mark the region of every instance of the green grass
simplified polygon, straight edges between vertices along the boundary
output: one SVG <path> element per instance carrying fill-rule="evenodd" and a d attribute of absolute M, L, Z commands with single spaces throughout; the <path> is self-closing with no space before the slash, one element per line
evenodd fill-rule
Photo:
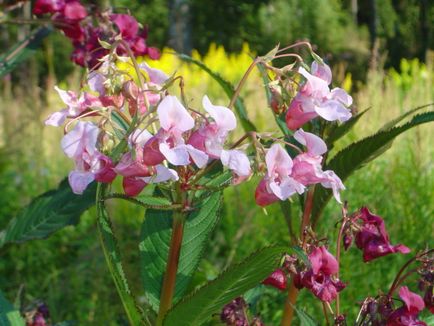
<path fill-rule="evenodd" d="M 84 214 L 78 227 L 68 227 L 44 241 L 36 241 L 10 246 L 0 251 L 0 287 L 10 300 L 14 300 L 20 286 L 24 284 L 26 301 L 41 299 L 49 305 L 53 321 L 76 320 L 79 325 L 127 325 L 112 281 L 107 271 L 96 233 L 94 209 Z M 421 127 L 397 138 L 392 148 L 383 156 L 355 173 L 345 184 L 347 188 L 342 197 L 349 202 L 350 210 L 355 210 L 364 205 L 385 219 L 392 243 L 403 243 L 416 251 L 424 248 L 433 233 L 434 199 L 434 151 L 431 142 L 434 135 L 433 129 L 430 125 Z M 289 242 L 287 226 L 276 203 L 265 211 L 254 204 L 254 189 L 258 180 L 251 181 L 225 191 L 225 203 L 221 222 L 209 243 L 206 256 L 195 279 L 195 284 L 214 277 L 227 265 L 248 255 L 251 251 L 271 243 Z M 62 155 L 59 144 L 62 131 L 47 128 L 35 139 L 40 121 L 31 121 L 23 136 L 19 135 L 12 153 L 5 155 L 7 164 L 1 169 L 0 226 L 4 226 L 12 215 L 32 197 L 56 185 L 72 166 Z M 404 85 L 397 76 L 386 76 L 382 73 L 371 73 L 367 84 L 356 96 L 358 107 L 362 109 L 371 106 L 371 110 L 355 129 L 340 143 L 339 148 L 376 130 L 386 121 L 411 108 L 434 101 L 432 74 L 426 75 L 417 67 L 411 69 L 412 82 Z M 396 272 L 406 259 L 404 255 L 391 255 L 367 264 L 362 263 L 360 251 L 353 247 L 342 256 L 341 279 L 349 284 L 342 294 L 342 310 L 354 320 L 359 302 L 365 297 L 388 289 Z M 139 276 L 138 249 L 140 226 L 143 219 L 143 210 L 123 202 L 113 202 L 109 206 L 114 218 L 114 223 L 124 257 L 127 272 L 140 303 L 144 300 Z M 255 307 L 268 326 L 278 324 L 285 295 L 268 287 Z M 332 200 L 323 214 L 318 233 L 329 237 L 331 251 L 335 249 L 336 223 L 340 217 L 340 207 Z M 320 318 L 321 307 L 309 292 L 301 291 L 299 305 Z M 301 217 L 293 203 L 293 219 L 297 222 Z M 250 108 L 255 101 L 254 97 L 247 100 Z M 274 126 L 261 121 L 270 131 Z M 22 103 L 22 109 L 29 108 L 29 103 Z M 408 285 L 414 289 L 415 283 L 410 280 Z M 51 103 L 50 110 L 59 105 Z M 263 97 L 262 93 L 251 96 Z"/>

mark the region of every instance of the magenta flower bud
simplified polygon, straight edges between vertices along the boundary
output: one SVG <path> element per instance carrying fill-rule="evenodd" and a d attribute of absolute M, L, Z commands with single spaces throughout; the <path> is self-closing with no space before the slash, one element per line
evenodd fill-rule
<path fill-rule="evenodd" d="M 382 218 L 371 213 L 365 206 L 360 209 L 360 216 L 359 218 L 362 222 L 361 230 L 356 234 L 355 243 L 359 249 L 363 250 L 363 258 L 364 262 L 368 262 L 376 258 L 390 254 L 399 252 L 405 254 L 410 252 L 409 248 L 401 244 L 395 245 L 391 245 L 387 231 L 386 231 L 384 222 Z"/>
<path fill-rule="evenodd" d="M 110 158 L 106 156 L 101 154 L 99 157 L 99 168 L 95 174 L 95 180 L 99 182 L 107 183 L 111 183 L 116 177 L 116 173 L 113 169 L 114 167 L 112 162 Z"/>
<path fill-rule="evenodd" d="M 350 234 L 345 234 L 343 238 L 343 243 L 345 251 L 348 250 L 351 245 L 353 241 L 353 236 Z"/>
<path fill-rule="evenodd" d="M 262 282 L 262 284 L 271 286 L 283 291 L 284 290 L 286 289 L 287 285 L 287 279 L 286 274 L 281 270 L 283 269 L 277 269 L 268 277 Z"/>

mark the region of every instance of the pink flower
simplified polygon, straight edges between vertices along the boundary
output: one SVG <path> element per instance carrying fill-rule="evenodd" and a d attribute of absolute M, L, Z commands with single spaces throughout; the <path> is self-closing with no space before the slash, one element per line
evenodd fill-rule
<path fill-rule="evenodd" d="M 323 171 L 321 163 L 322 161 L 322 155 L 327 151 L 327 147 L 324 141 L 313 133 L 304 132 L 301 128 L 294 133 L 294 138 L 301 144 L 307 147 L 307 152 L 299 155 L 294 158 L 293 165 L 293 172 L 292 174 L 294 178 L 305 186 L 320 183 L 323 187 L 332 189 L 335 199 L 340 203 L 341 203 L 339 191 L 345 189 L 345 188 L 339 177 L 332 170 Z"/>
<path fill-rule="evenodd" d="M 66 118 L 73 118 L 77 117 L 89 109 L 90 109 L 102 106 L 102 105 L 98 98 L 88 93 L 82 93 L 79 98 L 74 92 L 70 91 L 65 91 L 55 86 L 55 89 L 58 93 L 63 102 L 68 106 L 64 110 L 59 111 L 52 114 L 45 120 L 45 124 L 57 127 L 61 125 L 65 122 Z"/>
<path fill-rule="evenodd" d="M 79 21 L 83 19 L 87 16 L 87 12 L 83 5 L 81 5 L 79 1 L 73 1 L 67 1 L 63 9 L 63 14 L 66 19 L 70 21 Z"/>
<path fill-rule="evenodd" d="M 304 68 L 300 67 L 298 72 L 307 80 L 291 103 L 286 114 L 286 122 L 289 129 L 294 130 L 301 127 L 305 123 L 318 116 L 320 116 L 328 121 L 333 121 L 338 120 L 342 122 L 351 118 L 351 112 L 346 108 L 352 104 L 352 98 L 343 89 L 335 88 L 330 91 L 329 86 L 331 79 L 331 69 L 325 64 L 320 64 L 314 61 L 311 67 L 311 73 L 307 72 Z"/>
<path fill-rule="evenodd" d="M 236 184 L 248 178 L 251 174 L 250 162 L 246 154 L 239 150 L 222 150 L 220 158 L 223 165 L 227 167 L 235 173 L 238 178 Z"/>
<path fill-rule="evenodd" d="M 69 177 L 69 183 L 74 193 L 78 194 L 82 194 L 89 184 L 95 180 L 101 182 L 112 182 L 116 175 L 113 170 L 112 160 L 98 151 L 96 145 L 99 132 L 98 127 L 91 123 L 79 121 L 74 128 L 74 129 L 64 136 L 61 143 L 64 153 L 75 161 L 75 170 L 70 172 Z"/>
<path fill-rule="evenodd" d="M 128 39 L 134 38 L 137 34 L 139 30 L 139 26 L 135 18 L 129 15 L 125 14 L 112 14 L 110 17 L 111 19 L 115 24 L 118 28 L 123 38 Z"/>
<path fill-rule="evenodd" d="M 255 194 L 257 204 L 261 206 L 265 206 L 275 201 L 275 197 L 281 200 L 285 200 L 295 193 L 303 193 L 305 188 L 303 184 L 294 179 L 292 176 L 293 161 L 287 152 L 278 144 L 273 144 L 266 155 L 267 174 L 260 183 Z"/>
<path fill-rule="evenodd" d="M 169 78 L 165 73 L 158 69 L 150 67 L 146 62 L 142 62 L 144 63 L 139 64 L 139 67 L 147 72 L 150 82 L 157 85 L 161 85 L 165 83 Z"/>
<path fill-rule="evenodd" d="M 336 297 L 338 292 L 339 292 L 345 288 L 345 284 L 338 279 L 337 279 L 332 275 L 337 273 L 339 269 L 338 263 L 334 256 L 330 254 L 324 246 L 315 248 L 309 256 L 309 260 L 311 263 L 311 269 L 302 273 L 296 277 L 296 286 L 299 288 L 305 287 L 308 289 L 317 297 L 322 301 L 329 302 L 333 301 Z"/>
<path fill-rule="evenodd" d="M 409 248 L 400 244 L 393 246 L 390 242 L 388 234 L 385 228 L 384 220 L 379 216 L 374 215 L 365 207 L 360 208 L 360 214 L 358 218 L 362 221 L 361 230 L 356 233 L 355 242 L 359 249 L 363 250 L 363 260 L 367 262 L 379 257 L 398 252 L 406 254 L 410 252 Z"/>
<path fill-rule="evenodd" d="M 144 151 L 144 159 L 146 163 L 160 164 L 165 157 L 172 165 L 181 166 L 190 164 L 190 159 L 200 168 L 204 166 L 208 161 L 208 155 L 205 153 L 184 142 L 183 133 L 190 130 L 194 127 L 194 120 L 175 96 L 166 96 L 160 103 L 157 109 L 157 112 L 161 127 L 158 133 L 145 144 Z"/>
<path fill-rule="evenodd" d="M 399 294 L 400 298 L 404 301 L 404 305 L 391 313 L 386 322 L 386 326 L 422 326 L 427 324 L 417 319 L 418 315 L 425 307 L 423 299 L 418 295 L 412 292 L 406 286 L 400 287 Z"/>

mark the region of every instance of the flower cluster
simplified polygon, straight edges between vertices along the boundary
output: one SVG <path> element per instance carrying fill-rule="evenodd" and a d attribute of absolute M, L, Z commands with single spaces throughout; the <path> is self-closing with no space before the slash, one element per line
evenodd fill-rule
<path fill-rule="evenodd" d="M 264 325 L 258 317 L 254 317 L 250 322 L 248 317 L 247 312 L 248 305 L 242 297 L 238 297 L 228 304 L 224 306 L 221 312 L 220 317 L 222 322 L 229 326 L 262 326 Z"/>
<path fill-rule="evenodd" d="M 324 246 L 314 248 L 308 257 L 311 265 L 311 268 L 295 275 L 294 280 L 296 287 L 300 289 L 304 287 L 308 289 L 317 297 L 322 301 L 327 302 L 333 301 L 336 297 L 338 292 L 344 289 L 346 285 L 337 278 L 336 275 L 339 270 L 339 265 L 336 259 Z"/>
<path fill-rule="evenodd" d="M 109 12 L 97 12 L 93 10 L 90 16 L 88 10 L 81 4 L 79 0 L 37 0 L 34 5 L 33 13 L 38 16 L 50 14 L 54 26 L 62 31 L 66 37 L 70 39 L 74 47 L 74 50 L 71 56 L 72 61 L 81 66 L 85 67 L 94 68 L 99 64 L 99 60 L 107 54 L 109 51 L 101 46 L 100 41 L 104 41 L 112 44 L 119 33 L 123 41 L 122 45 L 117 48 L 118 54 L 123 55 L 127 55 L 129 47 L 135 56 L 140 56 L 147 55 L 152 59 L 158 59 L 160 56 L 159 50 L 153 47 L 148 47 L 146 43 L 147 35 L 147 28 L 141 29 L 134 17 L 126 14 L 113 14 Z"/>
<path fill-rule="evenodd" d="M 268 151 L 265 158 L 267 169 L 267 174 L 261 181 L 256 190 L 255 196 L 257 204 L 261 206 L 265 206 L 279 200 L 284 200 L 296 193 L 301 194 L 304 192 L 307 186 L 319 183 L 326 188 L 331 188 L 337 201 L 340 202 L 340 198 L 339 191 L 345 188 L 339 177 L 332 170 L 322 171 L 322 155 L 327 151 L 327 147 L 323 140 L 314 134 L 299 129 L 294 133 L 294 137 L 300 144 L 305 146 L 307 150 L 292 159 L 284 148 L 278 144 L 274 144 Z"/>
<path fill-rule="evenodd" d="M 289 106 L 286 115 L 286 122 L 289 129 L 294 130 L 299 128 L 309 121 L 319 116 L 328 121 L 348 121 L 351 117 L 351 112 L 346 108 L 352 105 L 352 98 L 342 88 L 334 88 L 330 90 L 329 85 L 332 79 L 332 75 L 331 70 L 328 65 L 314 61 L 311 66 L 311 70 L 310 74 L 305 68 L 300 67 L 298 71 L 306 80 L 305 84 L 302 86 Z"/>
<path fill-rule="evenodd" d="M 185 107 L 176 96 L 170 95 L 162 87 L 171 81 L 164 73 L 150 67 L 145 63 L 140 65 L 139 73 L 147 76 L 146 82 L 140 87 L 129 76 L 121 75 L 114 65 L 107 58 L 100 68 L 90 74 L 88 84 L 89 91 L 78 94 L 56 88 L 66 108 L 49 116 L 45 123 L 49 125 L 60 126 L 68 119 L 72 119 L 66 126 L 77 121 L 73 129 L 65 134 L 61 142 L 64 153 L 75 162 L 75 168 L 69 175 L 69 181 L 74 193 L 81 194 L 92 181 L 111 183 L 117 175 L 123 176 L 123 185 L 125 193 L 130 196 L 138 195 L 147 184 L 175 181 L 179 180 L 186 188 L 199 170 L 203 169 L 212 162 L 218 160 L 233 172 L 238 182 L 249 177 L 251 173 L 250 163 L 246 154 L 240 149 L 224 147 L 230 131 L 236 128 L 236 119 L 234 113 L 226 107 L 213 105 L 207 96 L 203 97 L 203 107 L 207 115 L 198 113 Z M 121 145 L 126 140 L 119 159 L 104 154 L 104 149 Z M 116 117 L 129 127 L 123 129 L 112 121 Z M 83 121 L 84 118 L 99 119 L 98 125 L 91 121 Z"/>

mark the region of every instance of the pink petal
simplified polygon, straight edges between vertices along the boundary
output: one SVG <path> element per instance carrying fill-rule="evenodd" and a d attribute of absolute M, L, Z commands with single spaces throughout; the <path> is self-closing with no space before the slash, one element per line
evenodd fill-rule
<path fill-rule="evenodd" d="M 345 189 L 345 187 L 342 182 L 340 178 L 332 171 L 330 170 L 326 170 L 328 171 L 324 171 L 324 176 L 329 180 L 321 182 L 321 185 L 326 188 L 331 188 L 333 192 L 333 194 L 336 200 L 340 203 L 342 203 L 340 198 L 340 194 L 339 191 Z"/>
<path fill-rule="evenodd" d="M 399 291 L 399 295 L 400 297 L 404 302 L 406 306 L 408 311 L 413 314 L 416 314 L 423 310 L 425 306 L 423 299 L 418 295 L 417 294 L 410 291 L 407 286 L 402 286 Z"/>
<path fill-rule="evenodd" d="M 61 126 L 65 121 L 68 116 L 68 109 L 63 109 L 63 110 L 56 112 L 52 113 L 45 121 L 45 125 L 49 125 L 57 127 Z"/>
<path fill-rule="evenodd" d="M 87 12 L 84 6 L 79 3 L 81 2 L 77 1 L 69 1 L 71 2 L 66 2 L 63 12 L 64 16 L 68 19 L 74 21 L 78 21 L 83 19 L 87 16 Z"/>
<path fill-rule="evenodd" d="M 250 162 L 246 154 L 239 150 L 222 150 L 220 158 L 224 166 L 226 166 L 236 174 L 239 176 L 249 176 L 251 173 Z"/>
<path fill-rule="evenodd" d="M 267 190 L 267 181 L 264 177 L 258 185 L 255 192 L 255 200 L 258 205 L 264 207 L 273 203 L 277 201 L 279 201 L 279 199 L 276 195 L 272 193 Z"/>
<path fill-rule="evenodd" d="M 291 103 L 286 114 L 286 124 L 290 130 L 295 130 L 299 128 L 309 121 L 317 117 L 317 113 L 314 111 L 309 111 L 305 109 L 306 105 L 306 101 L 301 101 L 295 98 Z"/>
<path fill-rule="evenodd" d="M 105 87 L 104 83 L 106 79 L 104 75 L 96 71 L 91 71 L 88 75 L 88 84 L 91 90 L 95 92 L 99 93 L 100 97 L 105 95 Z"/>
<path fill-rule="evenodd" d="M 321 271 L 328 275 L 331 275 L 337 273 L 339 269 L 338 263 L 335 257 L 323 246 L 315 248 L 309 256 L 309 259 L 311 263 L 312 269 L 314 274 L 318 274 Z"/>
<path fill-rule="evenodd" d="M 332 79 L 332 73 L 330 68 L 326 63 L 322 64 L 317 62 L 317 61 L 313 61 L 311 67 L 311 73 L 315 76 L 320 78 L 325 81 L 328 85 L 331 83 Z"/>
<path fill-rule="evenodd" d="M 61 143 L 62 148 L 64 152 L 68 157 L 72 158 L 79 157 L 86 151 L 91 155 L 96 151 L 96 145 L 97 139 L 99 132 L 99 128 L 90 122 L 85 122 L 79 121 L 73 129 L 62 138 Z"/>
<path fill-rule="evenodd" d="M 319 137 L 311 133 L 303 131 L 301 128 L 294 133 L 294 137 L 298 142 L 307 147 L 308 153 L 315 156 L 324 154 L 327 150 L 327 146 L 323 140 Z"/>
<path fill-rule="evenodd" d="M 125 14 L 112 14 L 110 18 L 116 25 L 118 27 L 122 37 L 127 38 L 133 38 L 137 35 L 139 28 L 139 26 L 135 18 L 129 15 Z"/>
<path fill-rule="evenodd" d="M 185 145 L 176 146 L 172 148 L 166 143 L 162 142 L 159 146 L 160 151 L 163 156 L 172 164 L 177 166 L 181 166 L 188 165 L 190 162 L 189 154 L 185 146 Z"/>
<path fill-rule="evenodd" d="M 126 177 L 124 178 L 123 179 L 123 183 L 122 183 L 124 191 L 127 196 L 133 197 L 138 195 L 144 188 L 147 184 L 147 183 L 140 178 L 130 177 Z"/>
<path fill-rule="evenodd" d="M 152 176 L 142 178 L 145 182 L 150 183 L 157 183 L 169 181 L 171 180 L 176 181 L 180 178 L 179 177 L 176 171 L 168 168 L 163 165 L 157 165 L 156 168 L 156 174 Z"/>
<path fill-rule="evenodd" d="M 150 81 L 155 84 L 160 85 L 164 84 L 166 80 L 170 79 L 169 78 L 164 72 L 158 69 L 150 67 L 147 63 L 144 62 L 140 64 L 139 65 L 140 68 L 146 70 L 147 73 Z"/>
<path fill-rule="evenodd" d="M 332 99 L 339 101 L 347 107 L 351 106 L 353 102 L 353 100 L 351 96 L 344 90 L 341 88 L 334 88 L 331 92 L 329 98 Z"/>
<path fill-rule="evenodd" d="M 193 119 L 184 107 L 175 96 L 171 96 L 169 95 L 164 98 L 158 106 L 157 111 L 161 126 L 164 130 L 169 131 L 172 129 L 178 130 L 182 132 L 188 131 L 194 127 L 194 121 Z"/>
<path fill-rule="evenodd" d="M 272 181 L 269 182 L 269 186 L 272 191 L 280 200 L 284 200 L 296 193 L 300 194 L 304 192 L 305 187 L 300 183 L 291 177 L 286 177 L 282 178 L 279 183 Z"/>
<path fill-rule="evenodd" d="M 267 153 L 265 158 L 269 177 L 274 179 L 276 172 L 283 175 L 288 175 L 291 173 L 293 164 L 292 160 L 288 153 L 283 149 L 281 145 L 277 144 L 273 144 Z"/>
<path fill-rule="evenodd" d="M 202 100 L 202 104 L 205 109 L 210 115 L 214 120 L 217 126 L 221 129 L 225 131 L 229 131 L 236 128 L 236 118 L 233 112 L 228 108 L 221 106 L 217 106 L 212 104 L 207 96 L 205 95 Z"/>
<path fill-rule="evenodd" d="M 306 82 L 301 90 L 301 92 L 303 95 L 312 97 L 318 99 L 324 98 L 328 95 L 330 91 L 327 82 L 322 79 L 318 77 L 314 76 L 308 72 L 301 66 L 298 71 L 302 76 L 306 78 Z"/>
<path fill-rule="evenodd" d="M 191 158 L 196 165 L 197 167 L 201 168 L 205 166 L 208 162 L 209 157 L 208 156 L 206 153 L 193 147 L 192 145 L 184 145 Z"/>
<path fill-rule="evenodd" d="M 149 131 L 140 129 L 138 128 L 133 131 L 128 138 L 128 142 L 131 147 L 140 146 L 138 147 L 143 147 L 153 136 Z"/>
<path fill-rule="evenodd" d="M 340 102 L 336 100 L 330 99 L 323 102 L 315 106 L 315 112 L 324 119 L 328 121 L 334 121 L 338 120 L 342 122 L 349 120 L 352 116 L 350 111 Z"/>
<path fill-rule="evenodd" d="M 54 88 L 58 93 L 61 99 L 68 107 L 71 106 L 76 106 L 77 104 L 78 99 L 76 94 L 75 93 L 71 91 L 67 91 L 63 90 L 56 86 L 54 86 Z"/>
<path fill-rule="evenodd" d="M 71 171 L 69 174 L 68 178 L 71 188 L 75 194 L 82 194 L 89 184 L 93 181 L 94 181 L 94 174 L 90 172 Z"/>

